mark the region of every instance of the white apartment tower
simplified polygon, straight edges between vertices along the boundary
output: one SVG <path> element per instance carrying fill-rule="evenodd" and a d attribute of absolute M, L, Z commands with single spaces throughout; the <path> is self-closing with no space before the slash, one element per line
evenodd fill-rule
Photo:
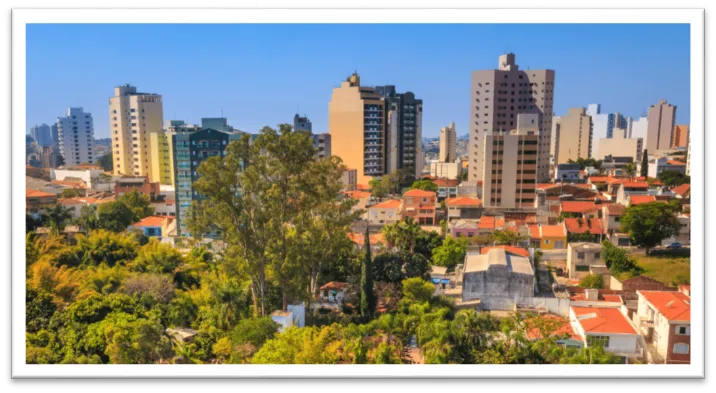
<path fill-rule="evenodd" d="M 510 53 L 499 57 L 499 67 L 495 70 L 478 70 L 472 72 L 471 94 L 470 133 L 468 146 L 469 158 L 469 175 L 471 181 L 482 181 L 484 164 L 485 142 L 485 135 L 509 134 L 516 127 L 517 115 L 522 114 L 538 114 L 538 158 L 535 173 L 539 182 L 549 181 L 549 161 L 552 125 L 555 71 L 546 69 L 542 70 L 521 70 L 516 63 L 514 54 Z"/>
<path fill-rule="evenodd" d="M 163 107 L 161 95 L 148 93 L 138 93 L 136 87 L 129 85 L 115 86 L 114 96 L 109 99 L 110 130 L 112 142 L 112 149 L 114 161 L 114 173 L 121 175 L 148 176 L 153 181 L 159 181 L 159 179 L 152 179 L 150 139 L 150 133 L 161 132 L 163 120 Z"/>
<path fill-rule="evenodd" d="M 449 126 L 441 128 L 440 132 L 439 147 L 439 161 L 445 163 L 453 163 L 456 159 L 456 133 L 455 124 L 453 121 Z"/>
<path fill-rule="evenodd" d="M 90 113 L 85 113 L 81 107 L 70 107 L 64 117 L 58 117 L 57 122 L 58 136 L 60 153 L 63 158 L 65 165 L 69 166 L 78 165 L 86 163 L 93 164 L 94 162 L 93 148 L 94 142 L 93 120 Z"/>

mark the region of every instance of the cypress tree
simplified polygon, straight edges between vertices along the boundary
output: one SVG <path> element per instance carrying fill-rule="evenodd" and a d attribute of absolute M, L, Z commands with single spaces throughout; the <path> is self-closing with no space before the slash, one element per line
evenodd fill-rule
<path fill-rule="evenodd" d="M 368 227 L 366 225 L 365 240 L 364 245 L 365 249 L 365 253 L 361 268 L 361 289 L 360 312 L 362 317 L 367 321 L 373 318 L 376 306 L 376 301 L 374 289 L 371 254 L 370 247 L 370 243 Z"/>
<path fill-rule="evenodd" d="M 643 153 L 643 154 L 640 171 L 640 176 L 642 176 L 646 177 L 648 174 L 648 150 L 645 149 Z"/>

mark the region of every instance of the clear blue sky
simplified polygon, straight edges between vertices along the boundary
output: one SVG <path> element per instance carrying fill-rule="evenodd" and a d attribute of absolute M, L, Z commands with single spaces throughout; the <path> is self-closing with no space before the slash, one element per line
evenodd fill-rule
<path fill-rule="evenodd" d="M 80 106 L 93 114 L 96 138 L 109 137 L 108 101 L 115 85 L 131 83 L 141 91 L 164 95 L 164 119 L 179 119 L 198 124 L 201 117 L 219 117 L 222 111 L 234 127 L 250 132 L 281 123 L 290 123 L 297 110 L 312 119 L 314 132 L 327 132 L 329 100 L 334 87 L 356 69 L 364 85 L 394 84 L 401 91 L 413 91 L 424 103 L 423 136 L 437 136 L 440 128 L 455 120 L 459 136 L 468 132 L 470 77 L 472 70 L 496 68 L 499 54 L 514 52 L 521 69 L 555 69 L 555 114 L 565 114 L 568 108 L 600 103 L 604 112 L 618 112 L 638 117 L 661 98 L 677 106 L 677 123 L 689 124 L 690 42 L 689 26 L 684 24 L 509 24 L 349 24 L 249 24 L 237 25 L 187 24 L 31 24 L 27 26 L 27 125 L 52 122 L 70 106 Z"/>

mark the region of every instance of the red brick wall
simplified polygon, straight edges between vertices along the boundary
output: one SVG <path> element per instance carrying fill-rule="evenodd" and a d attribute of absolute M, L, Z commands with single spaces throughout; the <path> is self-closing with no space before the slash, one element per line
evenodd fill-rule
<path fill-rule="evenodd" d="M 690 342 L 690 335 L 680 335 L 676 334 L 676 329 L 678 325 L 670 325 L 669 331 L 669 335 L 667 353 L 667 363 L 679 364 L 690 363 L 690 355 L 691 351 Z M 680 343 L 689 344 L 689 354 L 679 354 L 673 353 L 674 345 Z"/>

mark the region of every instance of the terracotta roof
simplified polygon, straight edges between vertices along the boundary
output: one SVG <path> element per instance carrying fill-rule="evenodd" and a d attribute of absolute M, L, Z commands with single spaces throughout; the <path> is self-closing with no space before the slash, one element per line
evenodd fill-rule
<path fill-rule="evenodd" d="M 529 225 L 530 235 L 531 238 L 534 239 L 540 239 L 540 234 L 539 225 Z"/>
<path fill-rule="evenodd" d="M 173 218 L 169 216 L 149 216 L 142 219 L 138 222 L 131 225 L 133 227 L 153 227 L 162 226 L 167 219 L 170 223 L 173 219 Z"/>
<path fill-rule="evenodd" d="M 565 218 L 564 223 L 568 233 L 580 234 L 589 232 L 590 234 L 597 235 L 604 233 L 604 228 L 602 228 L 602 221 L 598 218 L 583 219 L 575 218 Z"/>
<path fill-rule="evenodd" d="M 668 203 L 666 201 L 662 200 L 657 200 L 655 196 L 651 195 L 632 195 L 629 197 L 629 201 L 630 205 L 636 205 L 654 202 Z"/>
<path fill-rule="evenodd" d="M 685 165 L 685 163 L 680 161 L 674 160 L 667 160 L 667 164 L 669 165 L 676 166 L 681 166 Z"/>
<path fill-rule="evenodd" d="M 611 294 L 599 294 L 597 301 L 606 302 L 614 302 L 623 303 L 621 295 Z M 570 296 L 570 300 L 575 301 L 587 301 L 586 294 L 584 293 L 578 293 Z"/>
<path fill-rule="evenodd" d="M 88 188 L 86 184 L 82 181 L 76 181 L 56 180 L 52 180 L 51 183 L 53 184 L 72 187 L 75 188 L 86 189 Z"/>
<path fill-rule="evenodd" d="M 101 200 L 96 198 L 88 197 L 74 197 L 72 198 L 68 198 L 58 199 L 58 203 L 65 205 L 91 204 L 94 204 L 108 202 L 111 200 Z"/>
<path fill-rule="evenodd" d="M 585 333 L 601 333 L 624 334 L 638 334 L 634 328 L 623 314 L 616 308 L 584 307 L 570 307 L 578 319 L 577 321 L 581 326 Z"/>
<path fill-rule="evenodd" d="M 496 248 L 504 249 L 507 252 L 517 255 L 525 257 L 529 257 L 529 253 L 528 250 L 523 248 L 505 245 L 496 245 L 498 246 L 483 247 L 481 250 L 481 254 L 487 254 L 491 249 Z"/>
<path fill-rule="evenodd" d="M 690 322 L 690 297 L 681 292 L 673 291 L 640 291 L 642 290 L 636 292 L 640 294 L 653 306 L 669 321 L 686 321 Z"/>
<path fill-rule="evenodd" d="M 439 187 L 455 187 L 459 185 L 460 181 L 456 179 L 435 179 L 431 181 Z"/>
<path fill-rule="evenodd" d="M 359 199 L 368 198 L 372 195 L 371 194 L 370 192 L 355 190 L 357 191 L 344 191 L 344 195 L 354 199 Z"/>
<path fill-rule="evenodd" d="M 26 198 L 33 197 L 55 197 L 58 195 L 54 194 L 45 192 L 37 190 L 30 189 L 26 189 Z"/>
<path fill-rule="evenodd" d="M 535 184 L 535 186 L 536 189 L 548 189 L 560 186 L 559 184 L 549 183 L 539 183 Z"/>
<path fill-rule="evenodd" d="M 566 237 L 565 229 L 563 225 L 543 225 L 539 227 L 540 229 L 540 234 L 541 234 L 540 238 L 549 237 Z"/>
<path fill-rule="evenodd" d="M 370 190 L 370 186 L 365 184 L 357 184 L 356 187 L 357 190 L 363 190 L 365 191 Z"/>
<path fill-rule="evenodd" d="M 625 188 L 649 188 L 649 184 L 643 181 L 641 182 L 625 181 L 622 183 Z"/>
<path fill-rule="evenodd" d="M 472 206 L 477 207 L 482 206 L 482 201 L 477 198 L 472 198 L 461 196 L 463 197 L 450 198 L 446 199 L 446 206 Z"/>
<path fill-rule="evenodd" d="M 587 213 L 597 211 L 601 208 L 591 201 L 563 201 L 561 204 L 561 211 L 568 213 Z"/>
<path fill-rule="evenodd" d="M 369 208 L 388 209 L 393 209 L 398 208 L 402 205 L 402 201 L 400 200 L 387 200 L 389 201 L 384 201 L 375 205 L 374 205 Z"/>
<path fill-rule="evenodd" d="M 365 246 L 365 235 L 359 233 L 349 232 L 347 235 L 354 243 L 361 246 Z M 370 240 L 371 246 L 378 244 L 384 244 L 385 242 L 384 237 L 382 233 L 379 233 L 370 235 Z"/>
<path fill-rule="evenodd" d="M 327 290 L 332 289 L 341 290 L 346 288 L 349 287 L 349 284 L 344 282 L 339 282 L 334 281 L 327 283 L 320 287 L 320 290 Z"/>
<path fill-rule="evenodd" d="M 588 178 L 590 183 L 607 183 L 612 178 L 605 176 L 593 176 Z"/>
<path fill-rule="evenodd" d="M 683 196 L 687 195 L 690 191 L 690 185 L 689 183 L 685 183 L 683 184 L 675 187 L 670 190 L 672 191 L 678 195 Z"/>
<path fill-rule="evenodd" d="M 618 204 L 609 204 L 604 206 L 606 209 L 608 215 L 611 216 L 619 216 L 623 215 L 626 208 L 624 205 Z"/>
<path fill-rule="evenodd" d="M 551 336 L 569 335 L 571 339 L 581 341 L 581 338 L 574 332 L 568 319 L 551 314 L 547 314 L 541 317 L 541 318 L 557 322 L 562 322 L 563 324 L 552 332 Z M 536 318 L 531 318 L 524 321 L 527 327 L 527 339 L 534 340 L 542 338 L 539 329 L 533 326 Z"/>
<path fill-rule="evenodd" d="M 436 193 L 431 191 L 426 191 L 418 189 L 413 189 L 408 191 L 402 196 L 407 197 L 435 197 Z"/>
<path fill-rule="evenodd" d="M 478 226 L 479 229 L 494 229 L 495 227 L 495 221 L 496 221 L 494 216 L 482 216 L 479 221 Z"/>

